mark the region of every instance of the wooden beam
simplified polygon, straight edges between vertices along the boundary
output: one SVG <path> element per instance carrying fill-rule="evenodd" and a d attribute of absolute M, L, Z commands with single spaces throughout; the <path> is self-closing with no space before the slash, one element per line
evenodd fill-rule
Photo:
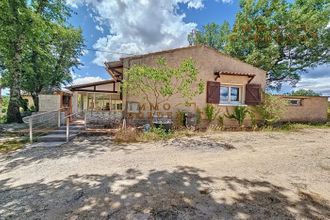
<path fill-rule="evenodd" d="M 76 89 L 72 91 L 88 92 L 92 92 L 105 93 L 114 93 L 115 94 L 119 92 L 115 91 L 103 90 L 89 90 L 91 89 L 87 90 L 80 89 Z"/>

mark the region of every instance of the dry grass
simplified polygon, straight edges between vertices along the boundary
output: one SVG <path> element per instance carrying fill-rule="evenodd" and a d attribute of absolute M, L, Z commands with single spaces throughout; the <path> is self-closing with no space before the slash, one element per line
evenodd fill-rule
<path fill-rule="evenodd" d="M 131 127 L 131 128 L 117 130 L 114 134 L 114 141 L 117 143 L 125 143 L 142 142 L 159 141 L 163 140 L 167 140 L 180 137 L 189 137 L 197 135 L 200 133 L 190 129 L 183 129 L 172 131 L 168 131 L 167 133 L 164 129 L 156 128 L 151 128 L 150 131 L 146 132 Z"/>
<path fill-rule="evenodd" d="M 13 151 L 14 151 L 23 147 L 27 142 L 27 140 L 23 139 L 23 140 L 21 139 L 19 140 L 12 140 L 6 141 L 2 143 L 0 143 L 0 153 L 7 153 Z"/>
<path fill-rule="evenodd" d="M 114 141 L 117 143 L 126 143 L 137 142 L 138 140 L 139 132 L 134 128 L 128 128 L 126 129 L 121 129 L 115 132 L 114 137 Z"/>

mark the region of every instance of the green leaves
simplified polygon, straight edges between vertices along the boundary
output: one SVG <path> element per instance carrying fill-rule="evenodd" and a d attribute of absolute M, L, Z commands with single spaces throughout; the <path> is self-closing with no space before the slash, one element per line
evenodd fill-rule
<path fill-rule="evenodd" d="M 174 68 L 169 66 L 164 57 L 158 59 L 155 66 L 139 65 L 135 65 L 125 72 L 126 76 L 124 83 L 123 88 L 132 94 L 141 95 L 150 103 L 158 104 L 166 101 L 175 95 L 180 98 L 183 98 L 189 100 L 196 95 L 202 93 L 204 89 L 204 85 L 200 79 L 198 79 L 198 71 L 192 58 L 183 60 L 178 67 Z"/>
<path fill-rule="evenodd" d="M 0 30 L 2 34 L 0 36 L 0 62 L 2 69 L 1 79 L 12 91 L 14 87 L 17 90 L 14 96 L 20 96 L 19 91 L 23 90 L 32 94 L 38 94 L 43 90 L 47 90 L 51 88 L 58 87 L 72 80 L 70 69 L 73 67 L 77 67 L 80 63 L 78 58 L 82 55 L 83 41 L 81 30 L 73 28 L 65 23 L 71 12 L 63 0 L 34 0 L 30 1 L 18 0 L 4 0 L 0 2 Z M 11 97 L 12 100 L 19 99 L 18 97 Z"/>
<path fill-rule="evenodd" d="M 280 97 L 269 94 L 265 94 L 264 96 L 264 100 L 262 104 L 257 106 L 256 107 L 257 112 L 260 114 L 266 125 L 272 125 L 278 121 L 279 121 L 282 115 L 285 111 L 286 103 L 286 101 Z"/>
<path fill-rule="evenodd" d="M 227 110 L 227 114 L 226 112 L 225 117 L 230 118 L 228 119 L 233 119 L 237 121 L 240 127 L 242 127 L 245 119 L 250 113 L 250 112 L 246 106 L 237 106 L 233 109 L 235 110 L 231 113 L 228 112 L 228 108 Z"/>
<path fill-rule="evenodd" d="M 204 26 L 202 30 L 188 36 L 188 39 L 195 44 L 205 44 L 228 54 L 248 63 L 261 68 L 268 72 L 268 85 L 274 87 L 279 88 L 283 82 L 288 82 L 294 85 L 300 80 L 300 74 L 308 69 L 320 64 L 329 63 L 330 59 L 330 28 L 328 28 L 330 13 L 330 2 L 326 0 L 298 0 L 292 3 L 282 0 L 240 0 L 241 10 L 237 13 L 235 23 L 230 31 L 227 23 L 220 25 L 212 23 Z"/>

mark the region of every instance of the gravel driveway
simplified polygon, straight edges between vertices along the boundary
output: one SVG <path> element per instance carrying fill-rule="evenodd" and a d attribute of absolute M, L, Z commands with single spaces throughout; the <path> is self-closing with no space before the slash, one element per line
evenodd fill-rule
<path fill-rule="evenodd" d="M 165 142 L 130 144 L 114 144 L 109 136 L 80 136 L 73 141 L 60 147 L 28 148 L 11 153 L 0 155 L 0 219 L 152 219 L 330 219 L 330 129 L 309 129 L 296 132 L 230 132 L 208 133 L 200 136 L 176 139 Z"/>

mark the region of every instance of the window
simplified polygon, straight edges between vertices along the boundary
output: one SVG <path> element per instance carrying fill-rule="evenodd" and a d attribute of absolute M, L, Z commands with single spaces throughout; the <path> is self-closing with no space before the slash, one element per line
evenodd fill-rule
<path fill-rule="evenodd" d="M 121 111 L 122 109 L 122 101 L 120 100 L 111 100 L 111 111 Z"/>
<path fill-rule="evenodd" d="M 288 104 L 291 106 L 301 106 L 301 99 L 288 99 Z"/>
<path fill-rule="evenodd" d="M 87 109 L 95 111 L 121 111 L 122 109 L 122 100 L 113 100 L 110 94 L 99 93 L 93 94 L 95 93 L 88 93 L 87 96 Z"/>
<path fill-rule="evenodd" d="M 128 112 L 133 113 L 139 113 L 139 103 L 137 102 L 129 102 L 128 105 Z"/>
<path fill-rule="evenodd" d="M 220 104 L 239 104 L 241 99 L 240 96 L 240 92 L 241 88 L 237 86 L 220 86 Z"/>

